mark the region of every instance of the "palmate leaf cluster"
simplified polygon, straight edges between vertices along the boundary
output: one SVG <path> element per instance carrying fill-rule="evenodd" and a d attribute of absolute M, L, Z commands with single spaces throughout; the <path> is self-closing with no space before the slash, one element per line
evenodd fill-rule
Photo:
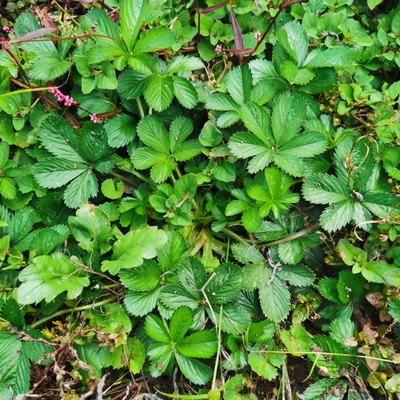
<path fill-rule="evenodd" d="M 270 381 L 293 376 L 286 354 L 309 360 L 312 383 L 301 395 L 306 399 L 360 397 L 357 382 L 365 382 L 362 389 L 395 392 L 397 375 L 387 361 L 397 362 L 400 272 L 399 253 L 399 123 L 397 106 L 400 86 L 391 73 L 398 65 L 399 8 L 387 12 L 379 0 L 363 5 L 314 0 L 276 5 L 248 0 L 218 4 L 166 1 L 159 7 L 147 0 L 119 0 L 118 16 L 94 5 L 80 17 L 60 11 L 61 18 L 21 13 L 0 52 L 0 319 L 0 398 L 7 400 L 19 395 L 35 394 L 28 376 L 30 366 L 57 373 L 57 379 L 70 398 L 111 371 L 155 377 L 169 375 L 173 383 L 189 381 L 184 391 L 194 398 L 254 399 L 250 377 L 260 376 Z M 47 92 L 50 86 L 72 96 L 78 104 L 68 107 Z M 368 8 L 377 13 L 367 25 Z M 220 388 L 215 381 L 228 377 Z M 67 380 L 80 385 L 63 385 Z"/>

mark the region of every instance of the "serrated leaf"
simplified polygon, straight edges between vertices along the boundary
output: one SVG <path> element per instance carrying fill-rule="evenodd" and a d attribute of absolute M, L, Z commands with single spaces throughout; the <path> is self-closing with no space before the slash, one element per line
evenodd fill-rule
<path fill-rule="evenodd" d="M 338 304 L 342 304 L 342 303 L 339 297 L 337 289 L 337 279 L 331 278 L 324 278 L 319 281 L 318 286 L 318 290 L 321 295 L 327 299 L 333 302 Z"/>
<path fill-rule="evenodd" d="M 313 79 L 310 82 L 299 88 L 299 91 L 309 94 L 315 94 L 324 92 L 331 88 L 331 86 L 337 82 L 337 76 L 336 72 L 333 68 L 327 67 L 325 68 L 317 68 L 312 71 L 314 75 Z"/>
<path fill-rule="evenodd" d="M 208 358 L 212 357 L 216 353 L 218 345 L 217 339 L 214 332 L 208 331 L 198 331 L 182 339 L 176 340 L 177 343 L 176 348 L 179 353 L 186 357 L 201 358 Z M 182 308 L 178 308 L 174 314 L 178 312 Z"/>
<path fill-rule="evenodd" d="M 66 184 L 80 175 L 88 171 L 87 165 L 64 159 L 46 159 L 33 166 L 33 173 L 39 185 L 45 188 L 57 188 Z"/>
<path fill-rule="evenodd" d="M 185 357 L 177 353 L 175 357 L 181 371 L 185 377 L 195 384 L 202 385 L 208 382 L 211 378 L 212 373 L 210 368 L 198 360 Z"/>
<path fill-rule="evenodd" d="M 320 47 L 312 50 L 305 60 L 302 66 L 306 66 L 309 68 L 334 67 L 343 67 L 356 66 L 359 60 L 361 55 L 360 50 L 354 47 L 344 46 L 336 46 L 332 48 L 324 49 Z"/>
<path fill-rule="evenodd" d="M 28 74 L 32 79 L 44 81 L 51 81 L 67 73 L 73 64 L 69 61 L 49 56 L 42 56 L 34 62 L 31 68 L 29 69 Z"/>
<path fill-rule="evenodd" d="M 262 221 L 262 217 L 259 216 L 259 210 L 257 207 L 251 206 L 248 208 L 243 212 L 242 221 L 245 228 L 247 230 L 250 232 L 255 232 L 261 227 Z"/>
<path fill-rule="evenodd" d="M 167 285 L 164 285 L 160 294 L 160 299 L 163 305 L 171 309 L 175 309 L 181 306 L 188 306 L 193 310 L 197 310 L 202 300 L 202 295 L 200 291 L 196 292 L 191 291 L 190 289 L 188 290 L 179 285 L 171 284 Z"/>
<path fill-rule="evenodd" d="M 196 90 L 189 80 L 182 77 L 173 76 L 173 86 L 174 94 L 177 99 L 182 106 L 186 108 L 191 109 L 197 105 L 198 101 L 198 95 Z"/>
<path fill-rule="evenodd" d="M 225 94 L 221 93 L 214 93 L 207 97 L 206 105 L 207 109 L 215 110 L 220 111 L 239 111 L 239 107 L 237 103 L 229 96 Z"/>
<path fill-rule="evenodd" d="M 306 105 L 302 97 L 288 93 L 286 93 L 277 98 L 272 113 L 272 119 L 271 119 L 273 134 L 277 145 L 283 143 L 289 142 L 299 131 L 303 123 L 306 113 Z"/>
<path fill-rule="evenodd" d="M 207 295 L 211 304 L 225 304 L 235 299 L 242 288 L 243 284 L 243 273 L 241 268 L 232 263 L 228 263 L 219 265 L 214 271 L 214 276 L 205 288 L 205 292 Z"/>
<path fill-rule="evenodd" d="M 167 344 L 171 343 L 171 336 L 163 322 L 160 318 L 154 315 L 150 315 L 146 317 L 145 324 L 145 329 L 148 336 L 155 341 Z"/>
<path fill-rule="evenodd" d="M 121 0 L 120 6 L 121 20 L 121 31 L 122 37 L 129 52 L 133 49 L 135 43 L 139 32 L 146 15 L 149 3 L 148 0 L 139 0 L 133 2 L 129 0 Z"/>
<path fill-rule="evenodd" d="M 144 91 L 144 95 L 146 100 L 150 107 L 159 112 L 167 109 L 170 105 L 172 101 L 174 95 L 173 90 L 173 81 L 172 77 L 168 76 L 164 77 L 159 75 L 153 75 L 148 78 L 146 87 Z"/>
<path fill-rule="evenodd" d="M 364 292 L 364 287 L 365 281 L 360 275 L 354 274 L 352 271 L 346 270 L 340 272 L 337 284 L 337 289 L 339 298 L 343 304 L 347 304 L 349 301 L 361 298 Z"/>
<path fill-rule="evenodd" d="M 388 311 L 391 316 L 395 319 L 400 319 L 400 299 L 396 298 L 391 298 L 389 302 Z"/>
<path fill-rule="evenodd" d="M 81 155 L 79 150 L 80 148 L 80 140 L 79 135 L 65 119 L 55 115 L 51 114 L 40 123 L 39 137 L 43 146 L 56 157 L 65 159 L 71 162 L 80 163 L 85 163 L 85 159 Z"/>
<path fill-rule="evenodd" d="M 287 281 L 294 286 L 309 286 L 313 284 L 315 276 L 311 269 L 301 264 L 296 265 L 284 265 L 281 270 L 276 272 L 276 275 L 281 279 Z"/>
<path fill-rule="evenodd" d="M 251 90 L 251 86 L 252 78 L 250 70 L 247 65 L 243 65 L 239 67 L 236 67 L 229 72 L 226 78 L 226 83 L 228 92 L 237 104 L 242 105 L 246 103 L 249 99 Z"/>
<path fill-rule="evenodd" d="M 222 319 L 221 330 L 231 335 L 242 335 L 249 327 L 251 323 L 250 315 L 247 310 L 235 304 L 224 304 L 222 312 Z M 213 306 L 213 314 L 207 307 L 207 312 L 212 319 L 216 324 L 214 317 L 218 320 L 220 312 L 220 308 L 217 306 Z"/>
<path fill-rule="evenodd" d="M 304 245 L 302 239 L 293 239 L 288 242 L 280 244 L 278 247 L 279 256 L 282 261 L 287 264 L 295 264 L 299 262 L 302 258 L 304 254 Z"/>
<path fill-rule="evenodd" d="M 340 229 L 344 226 L 351 221 L 354 215 L 354 202 L 341 202 L 336 205 L 332 205 L 324 210 L 324 211 L 321 215 L 320 220 L 321 226 L 325 229 L 329 231 L 335 231 Z"/>
<path fill-rule="evenodd" d="M 86 170 L 88 171 L 82 174 L 71 182 L 66 189 L 63 196 L 66 205 L 71 208 L 76 208 L 80 207 L 82 203 L 86 202 L 89 198 L 97 196 L 98 190 L 98 182 L 96 177 L 91 170 Z"/>
<path fill-rule="evenodd" d="M 176 269 L 179 261 L 184 259 L 187 255 L 187 251 L 188 247 L 183 236 L 177 232 L 166 232 L 168 239 L 165 245 L 159 250 L 158 255 L 158 260 L 163 272 L 168 271 L 172 271 Z"/>
<path fill-rule="evenodd" d="M 163 27 L 154 27 L 150 29 L 143 34 L 142 34 L 140 38 L 135 45 L 133 50 L 134 54 L 153 52 L 160 50 L 164 50 L 170 48 L 174 43 L 176 39 L 174 33 L 170 29 Z"/>
<path fill-rule="evenodd" d="M 124 304 L 127 310 L 130 315 L 142 317 L 150 313 L 156 306 L 161 288 L 162 287 L 157 287 L 152 290 L 143 292 L 128 291 L 124 298 Z"/>
<path fill-rule="evenodd" d="M 129 100 L 135 99 L 141 95 L 144 91 L 146 87 L 148 79 L 148 76 L 139 72 L 133 70 L 127 69 L 121 73 L 121 74 L 118 78 L 118 86 L 117 90 L 119 95 L 124 99 Z"/>
<path fill-rule="evenodd" d="M 243 290 L 253 290 L 257 288 L 261 285 L 264 280 L 264 275 L 269 273 L 266 271 L 266 267 L 265 263 L 259 263 L 255 264 L 251 264 L 243 266 L 244 280 L 244 285 Z"/>
<path fill-rule="evenodd" d="M 262 309 L 265 316 L 271 320 L 275 322 L 279 322 L 284 320 L 289 313 L 290 305 L 290 293 L 285 283 L 275 276 L 272 282 L 268 284 L 267 283 L 270 278 L 269 274 L 267 274 L 264 281 L 262 283 L 259 288 L 259 296 Z"/>
<path fill-rule="evenodd" d="M 314 174 L 307 177 L 302 189 L 303 195 L 306 200 L 316 204 L 330 204 L 337 203 L 349 200 L 350 195 L 349 190 L 343 181 L 333 176 L 326 174 Z"/>
<path fill-rule="evenodd" d="M 188 56 L 178 55 L 168 62 L 166 70 L 166 74 L 173 74 L 177 72 L 190 72 L 195 70 L 204 68 L 204 65 L 200 58 L 196 57 Z"/>
<path fill-rule="evenodd" d="M 312 384 L 305 390 L 303 394 L 305 399 L 309 400 L 313 400 L 320 399 L 326 392 L 332 388 L 334 388 L 342 381 L 338 379 L 327 378 L 323 378 Z"/>
<path fill-rule="evenodd" d="M 301 66 L 307 54 L 308 50 L 308 40 L 305 28 L 297 21 L 293 21 L 286 23 L 283 27 L 278 30 L 277 35 L 280 44 L 290 56 L 297 66 Z"/>
<path fill-rule="evenodd" d="M 189 329 L 193 322 L 193 313 L 191 309 L 187 306 L 183 306 L 177 308 L 174 312 L 171 318 L 170 324 L 170 328 L 169 330 L 171 338 L 175 343 L 185 342 L 184 337 Z M 196 357 L 196 355 L 190 355 L 190 357 Z M 189 339 L 190 346 L 193 346 Z M 183 355 L 188 356 L 188 355 L 181 352 Z M 177 345 L 177 349 L 179 350 Z"/>
<path fill-rule="evenodd" d="M 67 298 L 72 299 L 78 296 L 82 293 L 84 287 L 88 286 L 90 282 L 85 271 L 80 265 L 78 260 L 73 258 L 69 259 L 61 253 L 56 253 L 51 256 L 41 256 L 34 258 L 30 264 L 21 271 L 18 278 L 22 283 L 18 289 L 17 298 L 18 303 L 23 304 L 30 304 L 37 303 L 43 300 L 50 302 L 63 292 L 67 290 Z"/>
<path fill-rule="evenodd" d="M 132 269 L 125 269 L 120 271 L 119 276 L 122 284 L 130 290 L 139 292 L 146 291 L 150 291 L 155 288 L 156 288 L 159 283 L 161 276 L 161 270 L 158 264 L 152 260 L 144 260 L 142 265 Z"/>
<path fill-rule="evenodd" d="M 136 135 L 136 121 L 130 116 L 126 114 L 119 114 L 114 117 L 110 119 L 104 124 L 104 128 L 107 133 L 107 141 L 109 146 L 115 148 L 119 148 L 127 145 L 135 139 Z"/>
<path fill-rule="evenodd" d="M 252 245 L 238 244 L 233 244 L 231 247 L 232 253 L 235 259 L 243 264 L 252 263 L 256 264 L 265 262 L 265 259 L 261 252 Z"/>
<path fill-rule="evenodd" d="M 345 317 L 339 317 L 333 321 L 330 325 L 330 337 L 340 344 L 344 345 L 346 341 L 350 338 L 354 337 L 356 329 L 354 322 L 349 319 Z"/>
<path fill-rule="evenodd" d="M 272 78 L 274 79 L 278 79 L 282 80 L 282 78 L 275 68 L 272 62 L 268 60 L 262 59 L 254 59 L 249 62 L 249 67 L 251 71 L 253 78 L 253 84 L 257 84 L 260 80 L 266 79 L 268 80 Z"/>
<path fill-rule="evenodd" d="M 140 121 L 137 127 L 137 131 L 139 136 L 143 143 L 159 152 L 164 153 L 168 153 L 170 148 L 170 141 L 168 133 L 165 127 L 157 117 L 150 115 L 148 115 Z"/>
<path fill-rule="evenodd" d="M 22 344 L 17 335 L 6 331 L 0 331 L 0 374 L 1 378 L 0 387 L 0 395 L 6 400 L 11 400 L 16 395 L 21 395 L 29 391 L 30 366 L 28 358 L 25 352 L 22 351 Z M 1 390 L 2 386 L 3 386 L 5 390 Z"/>
<path fill-rule="evenodd" d="M 164 231 L 158 230 L 155 226 L 144 229 L 139 229 L 135 231 L 130 231 L 120 239 L 113 245 L 113 253 L 112 260 L 103 261 L 101 269 L 103 272 L 107 270 L 114 275 L 119 272 L 120 269 L 137 267 L 143 263 L 143 259 L 149 259 L 154 258 L 157 254 L 157 250 L 163 246 L 167 242 L 167 237 Z"/>
<path fill-rule="evenodd" d="M 271 126 L 271 118 L 269 114 L 266 109 L 262 107 L 257 104 L 250 102 L 248 102 L 240 108 L 239 114 L 246 128 L 250 130 L 258 138 L 267 145 L 271 145 L 274 143 L 272 131 Z"/>

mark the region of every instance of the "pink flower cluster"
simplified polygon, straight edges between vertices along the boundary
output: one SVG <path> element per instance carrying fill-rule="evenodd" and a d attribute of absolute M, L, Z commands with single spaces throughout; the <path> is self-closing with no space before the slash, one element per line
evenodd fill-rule
<path fill-rule="evenodd" d="M 93 121 L 95 123 L 99 123 L 100 121 L 99 116 L 98 118 L 97 114 L 91 114 L 90 117 L 91 121 Z"/>
<path fill-rule="evenodd" d="M 215 48 L 215 52 L 219 54 L 222 52 L 222 46 L 221 45 L 217 45 Z"/>
<path fill-rule="evenodd" d="M 254 34 L 257 41 L 259 41 L 261 37 L 261 32 L 260 31 L 256 31 L 258 32 L 254 32 L 256 33 Z"/>
<path fill-rule="evenodd" d="M 8 26 L 4 26 L 3 29 L 3 31 L 9 34 L 13 34 L 14 32 L 14 30 L 10 27 Z"/>
<path fill-rule="evenodd" d="M 48 92 L 54 94 L 54 95 L 59 102 L 64 102 L 64 105 L 67 106 L 77 105 L 77 102 L 71 97 L 67 95 L 65 95 L 57 88 L 52 87 L 48 89 Z"/>

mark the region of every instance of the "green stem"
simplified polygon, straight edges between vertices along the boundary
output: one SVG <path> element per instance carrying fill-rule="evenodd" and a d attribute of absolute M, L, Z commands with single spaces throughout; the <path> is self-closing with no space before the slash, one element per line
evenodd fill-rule
<path fill-rule="evenodd" d="M 74 312 L 88 310 L 86 309 L 91 309 L 99 307 L 105 304 L 111 303 L 117 299 L 117 298 L 118 297 L 114 296 L 112 297 L 99 302 L 83 306 L 67 309 L 56 312 L 31 324 L 31 328 L 35 328 L 40 325 L 47 321 L 62 315 Z"/>
<path fill-rule="evenodd" d="M 219 360 L 221 348 L 221 337 L 222 317 L 223 306 L 221 303 L 220 308 L 220 310 L 218 326 L 218 335 L 217 350 L 213 375 L 211 389 L 213 390 L 217 390 L 216 381 L 218 368 L 219 364 Z"/>
<path fill-rule="evenodd" d="M 143 119 L 145 116 L 141 101 L 140 100 L 140 96 L 136 98 L 136 101 L 138 109 L 141 119 Z"/>
<path fill-rule="evenodd" d="M 292 235 L 286 237 L 272 242 L 263 243 L 259 243 L 258 242 L 257 247 L 270 247 L 285 243 L 303 236 L 317 229 L 321 226 L 319 225 L 321 224 L 317 223 L 301 231 L 296 232 Z"/>
<path fill-rule="evenodd" d="M 229 236 L 233 238 L 241 243 L 248 245 L 249 244 L 247 240 L 246 240 L 229 229 L 227 228 L 223 228 L 222 231 L 223 232 Z"/>

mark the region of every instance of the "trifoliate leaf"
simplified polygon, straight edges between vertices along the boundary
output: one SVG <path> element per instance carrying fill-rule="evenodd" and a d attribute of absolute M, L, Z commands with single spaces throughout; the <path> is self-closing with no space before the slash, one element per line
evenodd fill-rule
<path fill-rule="evenodd" d="M 88 286 L 90 282 L 85 271 L 82 267 L 79 260 L 74 257 L 70 259 L 65 256 L 61 253 L 56 253 L 51 256 L 41 256 L 34 258 L 30 264 L 24 269 L 20 273 L 18 278 L 22 283 L 18 289 L 17 298 L 18 303 L 23 304 L 30 304 L 37 303 L 43 300 L 50 302 L 63 292 L 67 290 L 67 298 L 72 299 L 80 295 L 84 287 Z"/>
<path fill-rule="evenodd" d="M 350 192 L 346 184 L 334 176 L 325 174 L 315 174 L 307 177 L 302 189 L 304 198 L 308 201 L 317 204 L 329 204 L 343 202 L 349 200 Z"/>

